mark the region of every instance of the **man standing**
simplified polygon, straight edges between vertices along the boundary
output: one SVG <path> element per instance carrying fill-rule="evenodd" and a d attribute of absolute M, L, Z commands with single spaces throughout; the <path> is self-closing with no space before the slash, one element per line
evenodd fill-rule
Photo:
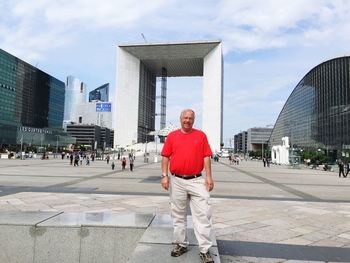
<path fill-rule="evenodd" d="M 209 192 L 213 190 L 214 184 L 211 172 L 211 165 L 210 160 L 212 153 L 206 136 L 203 132 L 193 128 L 195 117 L 194 111 L 190 109 L 182 110 L 180 117 L 181 128 L 170 133 L 167 138 L 163 147 L 162 154 L 162 177 L 161 184 L 163 188 L 167 190 L 170 188 L 170 206 L 174 229 L 174 238 L 173 242 L 175 246 L 171 252 L 171 256 L 178 257 L 187 252 L 188 239 L 187 238 L 187 214 L 186 209 L 189 202 L 193 219 L 194 231 L 199 245 L 200 255 L 202 262 L 209 263 L 214 262 L 209 252 L 212 242 L 210 235 L 212 227 L 211 222 L 211 215 L 209 201 L 210 197 Z M 169 162 L 170 166 L 171 179 L 168 175 Z M 205 179 L 202 175 L 203 168 L 205 168 Z"/>
<path fill-rule="evenodd" d="M 344 161 L 343 163 L 342 159 L 339 159 L 338 163 L 339 171 L 339 177 L 341 177 L 341 173 L 345 179 L 346 175 L 344 173 Z"/>

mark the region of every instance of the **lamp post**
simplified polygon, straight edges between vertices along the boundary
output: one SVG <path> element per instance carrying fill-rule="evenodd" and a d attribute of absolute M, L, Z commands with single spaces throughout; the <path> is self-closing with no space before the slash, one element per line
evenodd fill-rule
<path fill-rule="evenodd" d="M 154 161 L 155 163 L 158 162 L 158 158 L 157 145 L 158 136 L 158 132 L 155 132 L 155 154 Z"/>
<path fill-rule="evenodd" d="M 155 146 L 156 146 L 155 151 L 156 157 L 158 155 L 157 148 L 157 146 L 158 134 L 155 134 Z"/>
<path fill-rule="evenodd" d="M 23 133 L 21 136 L 21 141 L 20 139 L 21 145 L 20 151 L 21 161 L 23 158 L 22 150 L 23 148 Z"/>
<path fill-rule="evenodd" d="M 146 127 L 146 133 L 144 134 L 146 134 L 145 149 L 144 159 L 144 163 L 148 163 L 147 150 L 147 146 L 148 140 L 147 142 L 148 137 L 147 139 L 148 135 L 147 134 L 148 129 L 148 125 L 146 125 L 145 129 Z"/>

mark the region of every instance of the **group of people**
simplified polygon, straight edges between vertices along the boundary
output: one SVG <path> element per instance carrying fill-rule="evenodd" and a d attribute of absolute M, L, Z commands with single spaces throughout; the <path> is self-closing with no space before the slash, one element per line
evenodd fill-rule
<path fill-rule="evenodd" d="M 230 157 L 228 157 L 230 165 L 232 164 L 235 165 L 239 165 L 240 161 L 240 158 L 238 156 L 230 155 L 228 156 Z"/>
<path fill-rule="evenodd" d="M 265 166 L 270 167 L 270 161 L 271 161 L 269 157 L 263 157 L 263 159 L 262 159 L 264 167 L 267 167 Z"/>
<path fill-rule="evenodd" d="M 90 158 L 91 158 L 92 161 L 94 161 L 94 154 L 91 154 L 89 159 L 89 157 L 88 155 L 83 153 L 83 152 L 77 152 L 74 154 L 75 153 L 71 153 L 68 155 L 66 156 L 68 157 L 70 161 L 70 165 L 74 165 L 76 167 L 80 165 L 81 166 L 83 165 L 83 161 L 85 160 L 85 164 L 88 166 L 90 165 Z M 62 155 L 63 157 L 63 152 Z"/>
<path fill-rule="evenodd" d="M 129 152 L 128 158 L 130 170 L 132 172 L 134 169 L 134 164 L 135 158 L 136 158 L 134 154 L 130 153 Z M 126 157 L 122 157 L 120 161 L 121 161 L 121 166 L 122 170 L 126 170 L 127 160 L 127 158 Z M 113 171 L 115 169 L 115 165 L 114 160 L 111 165 Z M 107 165 L 109 162 L 109 154 L 106 158 Z M 118 155 L 119 158 L 117 159 L 120 159 L 120 155 Z"/>

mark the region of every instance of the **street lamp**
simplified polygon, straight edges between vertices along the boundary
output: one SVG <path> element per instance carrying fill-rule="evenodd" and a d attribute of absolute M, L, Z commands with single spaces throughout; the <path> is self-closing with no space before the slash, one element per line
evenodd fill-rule
<path fill-rule="evenodd" d="M 158 133 L 156 130 L 154 134 L 155 144 L 155 154 L 154 161 L 155 163 L 158 162 L 158 154 L 157 147 Z"/>
<path fill-rule="evenodd" d="M 146 136 L 145 147 L 144 159 L 144 163 L 148 163 L 147 150 L 147 146 L 148 140 L 147 142 L 148 137 L 147 139 L 148 135 L 147 133 L 148 129 L 148 125 L 146 125 L 145 127 L 146 129 L 146 133 L 145 131 Z"/>
<path fill-rule="evenodd" d="M 22 160 L 23 158 L 22 150 L 23 148 L 23 135 L 22 133 L 21 138 L 20 143 L 21 141 L 21 145 L 20 154 Z"/>
<path fill-rule="evenodd" d="M 58 139 L 59 135 L 56 135 L 56 155 L 58 155 Z M 56 156 L 55 157 L 56 159 Z"/>

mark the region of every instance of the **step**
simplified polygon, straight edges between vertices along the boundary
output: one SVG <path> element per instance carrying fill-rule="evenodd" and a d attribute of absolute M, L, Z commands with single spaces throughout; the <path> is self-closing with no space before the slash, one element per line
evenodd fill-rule
<path fill-rule="evenodd" d="M 157 214 L 151 224 L 144 233 L 136 247 L 130 262 L 137 263 L 152 263 L 157 262 L 172 263 L 179 262 L 200 263 L 201 261 L 199 256 L 198 243 L 195 237 L 193 227 L 192 216 L 187 216 L 188 228 L 188 239 L 189 241 L 188 252 L 179 257 L 171 257 L 170 253 L 173 247 L 172 243 L 173 231 L 172 222 L 169 215 Z M 215 263 L 219 263 L 220 259 L 215 236 L 214 231 L 213 231 L 212 235 L 213 245 L 210 250 L 210 252 L 215 262 Z"/>
<path fill-rule="evenodd" d="M 101 263 L 108 262 L 114 263 L 125 262 L 129 260 L 141 237 L 154 218 L 154 214 L 143 214 L 131 213 L 125 214 L 112 212 L 84 213 L 57 213 L 33 212 L 29 213 L 25 212 L 1 212 L 0 217 L 0 263 L 12 262 L 25 263 L 33 262 L 37 263 L 46 262 L 60 263 L 65 262 L 73 263 L 77 262 L 97 262 Z"/>

